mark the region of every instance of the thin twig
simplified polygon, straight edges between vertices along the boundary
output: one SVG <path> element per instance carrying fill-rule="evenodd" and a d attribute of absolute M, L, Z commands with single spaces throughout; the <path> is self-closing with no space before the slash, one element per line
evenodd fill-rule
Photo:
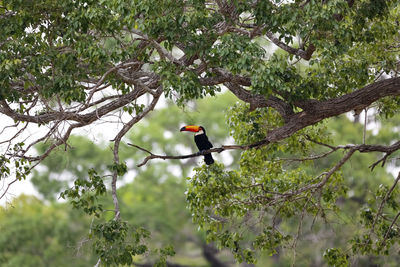
<path fill-rule="evenodd" d="M 364 123 L 363 132 L 363 144 L 365 144 L 366 140 L 366 134 L 367 118 L 368 108 L 366 108 L 364 109 L 365 113 Z"/>
<path fill-rule="evenodd" d="M 393 220 L 390 226 L 386 232 L 384 236 L 384 240 L 383 240 L 382 244 L 385 245 L 389 232 L 392 228 L 399 217 L 400 216 L 400 212 L 399 211 Z"/>
<path fill-rule="evenodd" d="M 299 237 L 302 230 L 302 226 L 306 210 L 308 203 L 311 199 L 312 198 L 308 198 L 303 208 L 300 219 L 296 235 L 294 239 L 292 247 L 293 249 L 293 258 L 291 266 L 293 267 L 295 266 L 296 256 L 297 253 L 296 252 L 297 242 Z"/>
<path fill-rule="evenodd" d="M 378 220 L 378 218 L 381 214 L 384 206 L 391 194 L 395 188 L 397 184 L 400 179 L 400 172 L 399 172 L 397 177 L 394 182 L 392 186 L 386 194 L 380 205 L 372 226 L 371 228 L 371 232 L 374 232 L 375 226 Z"/>

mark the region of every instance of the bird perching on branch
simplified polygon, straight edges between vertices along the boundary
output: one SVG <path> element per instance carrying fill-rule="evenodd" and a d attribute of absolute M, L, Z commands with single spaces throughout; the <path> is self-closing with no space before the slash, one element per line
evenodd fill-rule
<path fill-rule="evenodd" d="M 188 125 L 190 126 L 185 126 L 180 129 L 180 131 L 190 131 L 195 133 L 194 139 L 199 151 L 202 151 L 207 150 L 213 147 L 213 146 L 208 139 L 204 127 L 200 126 Z M 214 163 L 214 160 L 211 154 L 211 153 L 204 155 L 205 164 L 210 165 Z"/>

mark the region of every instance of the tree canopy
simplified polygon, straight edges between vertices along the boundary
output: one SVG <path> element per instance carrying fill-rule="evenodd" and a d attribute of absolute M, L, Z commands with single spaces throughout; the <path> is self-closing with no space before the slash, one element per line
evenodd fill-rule
<path fill-rule="evenodd" d="M 30 1 L 2 0 L 0 6 L 0 110 L 2 116 L 0 170 L 4 185 L 0 197 L 4 197 L 12 184 L 24 178 L 42 162 L 51 158 L 55 149 L 71 150 L 70 139 L 81 129 L 89 131 L 111 122 L 118 124 L 107 156 L 90 164 L 93 168 L 84 176 L 79 167 L 72 172 L 76 179 L 71 187 L 64 187 L 61 196 L 90 215 L 104 219 L 92 227 L 93 245 L 99 257 L 98 265 L 131 264 L 134 256 L 149 252 L 144 240 L 149 239 L 149 232 L 141 227 L 131 227 L 125 221 L 118 196 L 117 183 L 130 170 L 129 159 L 137 166 L 134 176 L 139 177 L 161 158 L 172 166 L 172 159 L 194 158 L 208 152 L 221 153 L 222 158 L 226 150 L 238 150 L 241 156 L 235 156 L 231 167 L 222 159 L 212 165 L 195 167 L 193 174 L 182 172 L 184 176 L 190 175 L 187 185 L 186 201 L 193 220 L 205 231 L 208 241 L 214 241 L 219 247 L 230 249 L 237 261 L 255 262 L 261 250 L 273 254 L 284 248 L 293 248 L 295 261 L 297 243 L 301 241 L 304 225 L 314 226 L 322 222 L 333 222 L 346 208 L 349 199 L 358 199 L 359 219 L 351 222 L 356 230 L 345 237 L 347 244 L 334 245 L 325 251 L 323 257 L 329 265 L 345 266 L 357 255 L 391 255 L 400 240 L 398 221 L 400 214 L 398 209 L 400 172 L 391 180 L 385 169 L 386 165 L 397 166 L 400 146 L 397 124 L 400 98 L 400 34 L 399 30 L 400 8 L 398 1 L 376 0 L 229 1 L 113 0 L 90 1 L 70 0 L 65 1 L 49 0 Z M 135 139 L 135 135 L 129 136 L 131 157 L 127 157 L 122 140 L 137 128 L 140 122 L 150 116 L 163 94 L 184 112 L 196 99 L 212 96 L 219 98 L 222 89 L 236 96 L 226 117 L 227 129 L 236 144 L 222 144 L 206 152 L 185 155 L 178 144 L 159 150 L 166 131 L 170 132 L 176 141 L 184 140 L 171 125 L 191 123 L 211 125 L 207 132 L 211 136 L 219 130 L 210 123 L 214 113 L 221 112 L 217 106 L 199 121 L 184 117 L 166 117 L 161 125 L 147 130 L 160 133 L 154 140 Z M 334 128 L 334 118 L 351 111 L 358 120 L 364 109 L 364 128 L 356 123 L 340 124 L 342 128 Z M 354 179 L 375 179 L 378 183 L 365 182 L 369 191 L 363 194 L 351 186 L 360 186 Z M 113 216 L 107 216 L 101 198 L 109 194 L 113 204 Z M 165 264 L 166 257 L 174 254 L 170 246 L 158 249 L 160 258 L 157 264 Z M 35 178 L 44 190 L 51 181 L 44 175 Z M 376 129 L 372 134 L 367 131 L 368 118 L 372 119 Z M 52 196 L 62 188 L 48 187 L 46 195 Z M 349 173 L 343 171 L 354 162 L 357 167 Z M 367 177 L 362 169 L 372 170 Z"/>

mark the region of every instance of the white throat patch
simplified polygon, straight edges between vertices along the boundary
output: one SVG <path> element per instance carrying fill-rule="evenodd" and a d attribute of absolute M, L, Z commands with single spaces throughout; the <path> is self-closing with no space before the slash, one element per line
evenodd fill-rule
<path fill-rule="evenodd" d="M 195 135 L 199 135 L 204 134 L 204 131 L 200 129 L 199 132 L 196 132 Z"/>

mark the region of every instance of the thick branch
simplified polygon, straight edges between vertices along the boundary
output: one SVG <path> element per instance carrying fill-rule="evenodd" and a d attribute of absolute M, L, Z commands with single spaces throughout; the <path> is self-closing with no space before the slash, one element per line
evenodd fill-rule
<path fill-rule="evenodd" d="M 252 109 L 266 107 L 271 107 L 277 110 L 281 115 L 285 121 L 288 121 L 290 115 L 293 115 L 294 113 L 290 105 L 284 101 L 276 97 L 272 96 L 268 98 L 260 94 L 253 94 L 249 91 L 243 88 L 242 86 L 251 86 L 251 80 L 247 77 L 232 74 L 224 69 L 219 68 L 215 68 L 211 70 L 216 76 L 204 78 L 199 79 L 202 85 L 212 85 L 223 84 L 237 97 L 241 100 L 245 102 L 250 104 L 251 111 Z"/>
<path fill-rule="evenodd" d="M 324 101 L 310 101 L 304 111 L 292 115 L 286 124 L 269 132 L 264 140 L 267 142 L 276 142 L 284 139 L 290 136 L 296 132 L 306 127 L 317 123 L 326 118 L 337 116 L 355 109 L 363 109 L 367 107 L 372 103 L 384 97 L 391 96 L 400 96 L 400 77 L 397 77 L 373 83 L 363 88 L 339 97 Z"/>
<path fill-rule="evenodd" d="M 264 140 L 265 144 L 282 140 L 290 136 L 296 132 L 308 126 L 313 125 L 326 118 L 337 116 L 355 109 L 363 109 L 367 107 L 372 103 L 384 97 L 391 96 L 396 96 L 400 95 L 400 76 L 371 84 L 363 88 L 337 98 L 325 101 L 309 101 L 307 106 L 304 107 L 305 111 L 294 114 L 290 114 L 283 101 L 278 102 L 277 99 L 269 99 L 268 104 L 266 99 L 262 100 L 261 96 L 255 95 L 257 96 L 251 95 L 247 90 L 231 87 L 234 93 L 236 92 L 237 96 L 244 101 L 258 105 L 257 107 L 270 106 L 275 105 L 277 110 L 281 110 L 281 114 L 284 116 L 286 122 L 284 125 L 269 132 Z M 364 149 L 368 149 L 367 145 Z"/>
<path fill-rule="evenodd" d="M 229 82 L 223 84 L 234 94 L 240 99 L 245 102 L 250 103 L 250 109 L 253 110 L 256 108 L 271 107 L 278 111 L 281 115 L 285 122 L 288 122 L 290 118 L 294 113 L 290 105 L 278 98 L 273 96 L 266 98 L 262 95 L 258 94 L 257 95 L 251 94 L 251 92 L 243 88 L 236 84 Z"/>
<path fill-rule="evenodd" d="M 363 88 L 339 97 L 324 101 L 312 100 L 299 101 L 295 103 L 305 111 L 295 114 L 291 106 L 283 100 L 273 96 L 268 97 L 258 94 L 254 94 L 240 86 L 247 86 L 252 85 L 250 81 L 244 77 L 235 76 L 221 69 L 212 69 L 219 76 L 212 81 L 217 82 L 222 82 L 234 94 L 240 99 L 245 102 L 250 103 L 252 109 L 266 107 L 271 107 L 277 110 L 283 118 L 286 124 L 270 133 L 267 137 L 270 142 L 279 141 L 289 136 L 295 132 L 310 125 L 312 125 L 326 118 L 336 116 L 356 109 L 361 110 L 367 107 L 372 103 L 384 97 L 391 96 L 400 96 L 400 77 L 393 78 L 373 83 Z"/>

